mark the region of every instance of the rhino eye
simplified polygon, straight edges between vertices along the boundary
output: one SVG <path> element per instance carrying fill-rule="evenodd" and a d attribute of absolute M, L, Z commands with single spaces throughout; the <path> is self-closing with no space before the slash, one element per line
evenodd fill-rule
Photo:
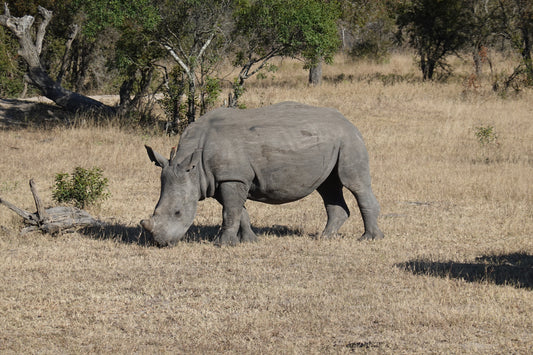
<path fill-rule="evenodd" d="M 181 211 L 179 210 L 175 212 L 175 217 L 180 217 L 181 215 Z"/>

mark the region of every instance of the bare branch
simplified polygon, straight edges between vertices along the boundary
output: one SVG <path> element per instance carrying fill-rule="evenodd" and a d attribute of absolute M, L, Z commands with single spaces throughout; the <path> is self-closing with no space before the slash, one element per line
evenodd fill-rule
<path fill-rule="evenodd" d="M 202 47 L 199 52 L 198 57 L 199 58 L 201 58 L 203 54 L 212 41 L 215 35 L 215 33 L 212 33 L 208 39 Z"/>
<path fill-rule="evenodd" d="M 6 20 L 5 26 L 12 30 L 16 36 L 20 39 L 27 33 L 28 33 L 34 22 L 34 17 L 29 15 L 25 15 L 24 17 L 20 18 L 11 17 L 7 17 Z"/>
<path fill-rule="evenodd" d="M 44 8 L 45 7 L 39 6 L 38 5 L 38 10 L 40 14 L 43 18 L 43 20 L 40 25 L 37 32 L 35 44 L 38 53 L 40 56 L 42 49 L 42 45 L 46 31 L 46 27 L 47 27 L 52 17 L 53 12 Z"/>
<path fill-rule="evenodd" d="M 275 48 L 265 55 L 263 57 L 255 59 L 251 59 L 242 69 L 239 75 L 239 77 L 243 80 L 247 79 L 254 75 L 262 69 L 266 64 L 269 60 L 278 55 L 281 49 Z M 249 72 L 253 65 L 258 63 L 261 62 L 259 66 L 254 70 L 251 73 Z"/>
<path fill-rule="evenodd" d="M 38 224 L 35 220 L 34 215 L 29 212 L 18 207 L 9 202 L 4 199 L 0 198 L 0 204 L 2 204 L 20 216 L 26 221 L 31 224 L 36 225 Z"/>
<path fill-rule="evenodd" d="M 41 200 L 37 192 L 37 190 L 35 182 L 33 178 L 29 181 L 30 188 L 35 202 L 35 203 L 37 211 L 38 221 L 40 224 L 45 222 L 49 217 L 44 208 Z"/>
<path fill-rule="evenodd" d="M 179 56 L 170 45 L 166 44 L 162 44 L 162 45 L 169 53 L 179 64 L 185 71 L 189 77 L 191 74 L 191 70 Z"/>
<path fill-rule="evenodd" d="M 67 69 L 68 63 L 68 58 L 69 54 L 72 44 L 78 33 L 79 32 L 80 26 L 76 24 L 74 24 L 70 26 L 71 32 L 67 41 L 65 44 L 65 49 L 61 66 L 59 73 L 56 80 L 59 84 L 61 84 L 63 76 Z"/>

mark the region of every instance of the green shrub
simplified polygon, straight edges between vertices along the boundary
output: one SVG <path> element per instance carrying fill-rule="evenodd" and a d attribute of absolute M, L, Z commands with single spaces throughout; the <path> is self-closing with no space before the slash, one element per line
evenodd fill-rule
<path fill-rule="evenodd" d="M 485 126 L 480 126 L 475 128 L 475 135 L 478 141 L 479 145 L 481 149 L 482 156 L 481 161 L 482 161 L 488 164 L 494 162 L 500 161 L 502 158 L 498 136 L 493 126 L 489 125 Z"/>
<path fill-rule="evenodd" d="M 84 208 L 86 205 L 93 204 L 101 200 L 107 199 L 110 195 L 108 191 L 108 179 L 102 176 L 102 169 L 95 167 L 88 170 L 80 167 L 76 167 L 72 175 L 65 173 L 60 173 L 56 174 L 55 183 L 55 187 L 53 191 L 53 199 L 58 202 L 73 202 L 78 208 Z"/>
<path fill-rule="evenodd" d="M 497 136 L 496 131 L 495 133 L 494 127 L 489 125 L 490 126 L 482 126 L 476 127 L 475 132 L 475 136 L 477 137 L 479 144 L 483 147 L 492 144 L 498 145 Z"/>
<path fill-rule="evenodd" d="M 23 73 L 17 59 L 18 57 L 17 52 L 18 42 L 6 34 L 3 28 L 0 28 L 0 97 L 15 97 L 23 91 Z"/>

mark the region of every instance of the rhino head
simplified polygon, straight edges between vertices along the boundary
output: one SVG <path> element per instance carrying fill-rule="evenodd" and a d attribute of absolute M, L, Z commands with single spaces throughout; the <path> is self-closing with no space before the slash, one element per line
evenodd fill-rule
<path fill-rule="evenodd" d="M 161 188 L 160 197 L 152 217 L 146 220 L 142 220 L 140 223 L 145 230 L 151 234 L 154 240 L 158 245 L 163 246 L 172 245 L 182 239 L 193 222 L 196 213 L 199 196 L 198 177 L 198 170 L 197 165 L 200 158 L 200 151 L 197 151 L 181 161 L 175 158 L 175 149 L 172 150 L 170 160 L 165 158 L 158 153 L 153 151 L 151 147 L 145 146 L 150 160 L 158 166 L 162 168 L 161 177 Z"/>

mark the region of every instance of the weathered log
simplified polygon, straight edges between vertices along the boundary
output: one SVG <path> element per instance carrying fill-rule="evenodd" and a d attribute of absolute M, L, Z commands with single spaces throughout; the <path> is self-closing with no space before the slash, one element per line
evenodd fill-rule
<path fill-rule="evenodd" d="M 91 226 L 100 226 L 103 224 L 85 211 L 74 207 L 54 207 L 45 209 L 38 194 L 35 182 L 32 178 L 30 181 L 30 187 L 35 203 L 37 210 L 34 214 L 18 207 L 4 199 L 0 198 L 0 204 L 4 205 L 16 213 L 23 218 L 25 223 L 30 226 L 23 229 L 21 233 L 25 233 L 36 230 L 41 230 L 42 232 L 54 234 L 63 231 L 71 231 L 79 228 Z"/>

